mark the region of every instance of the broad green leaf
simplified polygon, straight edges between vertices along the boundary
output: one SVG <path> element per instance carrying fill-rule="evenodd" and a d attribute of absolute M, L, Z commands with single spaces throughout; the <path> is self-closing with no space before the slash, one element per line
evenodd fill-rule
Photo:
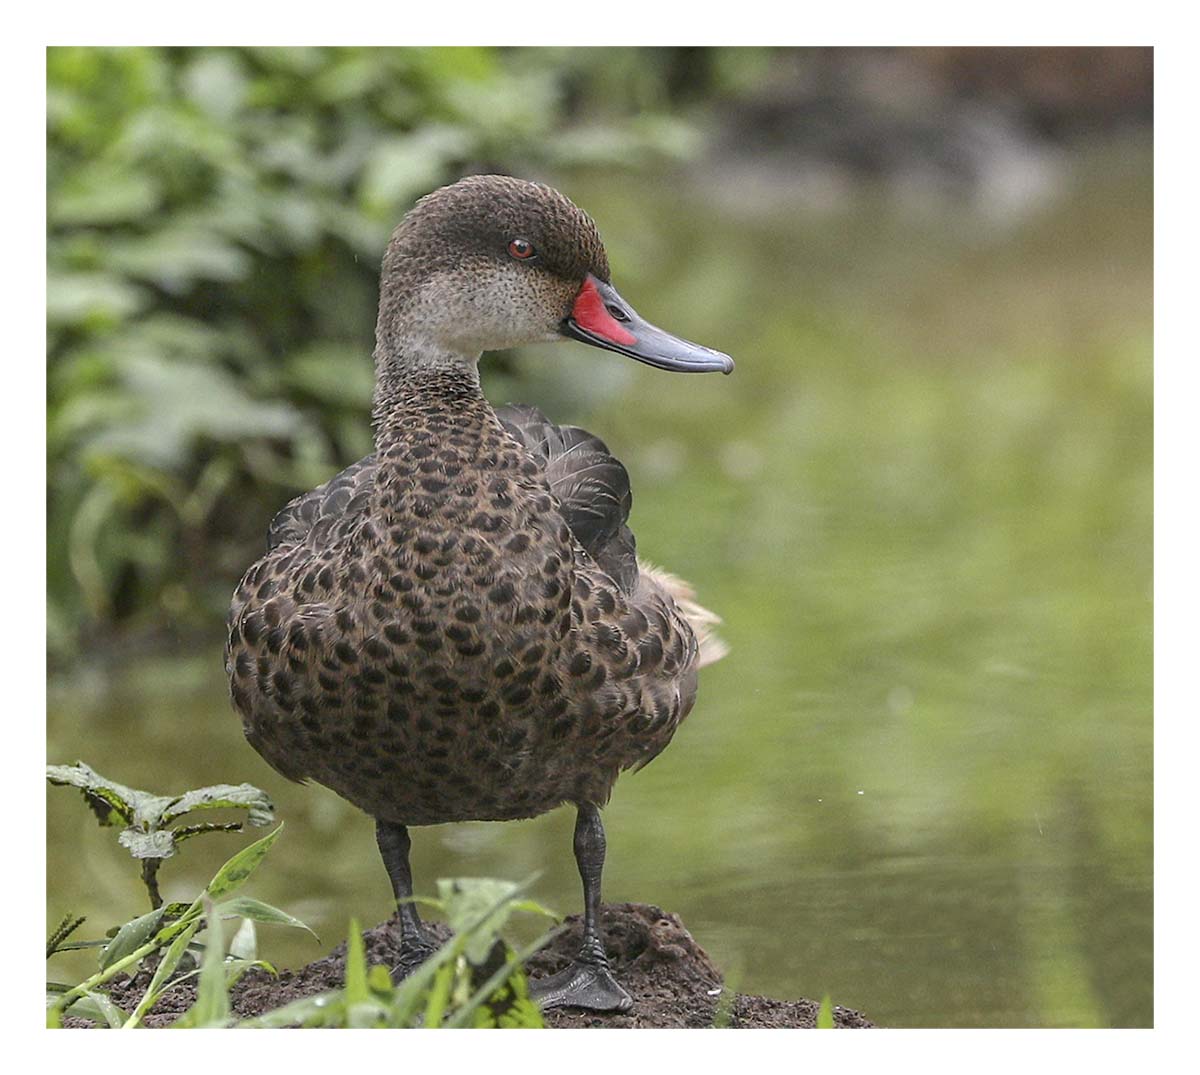
<path fill-rule="evenodd" d="M 209 897 L 215 902 L 224 900 L 244 884 L 261 863 L 284 826 L 282 822 L 275 830 L 259 840 L 238 852 L 224 864 L 210 882 L 206 890 Z"/>
<path fill-rule="evenodd" d="M 148 942 L 158 930 L 166 909 L 161 907 L 123 924 L 100 955 L 99 966 L 102 970 L 128 955 Z"/>
<path fill-rule="evenodd" d="M 180 293 L 199 281 L 230 282 L 244 279 L 250 272 L 251 262 L 247 254 L 232 242 L 213 231 L 183 220 L 176 220 L 147 235 L 110 241 L 106 253 L 106 264 L 132 277 L 152 283 L 168 292 Z"/>
<path fill-rule="evenodd" d="M 170 473 L 185 468 L 199 442 L 210 440 L 233 444 L 256 438 L 295 438 L 310 429 L 307 420 L 289 402 L 259 401 L 249 394 L 246 386 L 219 367 L 193 362 L 164 362 L 160 355 L 136 354 L 125 355 L 120 362 L 121 390 L 139 407 L 135 417 L 99 428 L 87 443 L 84 455 L 89 465 L 98 466 L 101 459 L 115 457 Z"/>
<path fill-rule="evenodd" d="M 305 923 L 281 910 L 251 897 L 238 896 L 221 902 L 216 908 L 216 913 L 227 916 L 238 916 L 258 922 L 284 925 L 304 929 L 315 937 L 318 937 Z"/>
<path fill-rule="evenodd" d="M 89 162 L 73 172 L 48 201 L 48 217 L 54 227 L 104 225 L 142 220 L 157 207 L 160 195 L 156 179 L 147 173 L 105 162 Z"/>
<path fill-rule="evenodd" d="M 185 91 L 192 101 L 218 121 L 231 122 L 244 103 L 248 87 L 241 61 L 233 51 L 199 50 L 196 57 L 187 67 L 182 82 Z"/>
<path fill-rule="evenodd" d="M 246 783 L 239 785 L 217 785 L 191 790 L 171 801 L 162 813 L 162 823 L 166 824 L 185 814 L 196 810 L 229 808 L 249 810 L 249 823 L 258 826 L 269 824 L 274 819 L 274 804 L 263 790 Z"/>
<path fill-rule="evenodd" d="M 364 208 L 374 215 L 394 215 L 398 207 L 437 184 L 439 176 L 443 175 L 448 161 L 458 158 L 471 149 L 469 135 L 451 126 L 436 126 L 431 124 L 418 131 L 379 141 L 364 169 L 359 188 L 359 199 Z"/>
<path fill-rule="evenodd" d="M 506 880 L 461 878 L 439 880 L 437 884 L 439 895 L 450 923 L 456 934 L 465 936 L 465 950 L 467 957 L 472 963 L 479 964 L 486 960 L 494 942 L 513 911 L 519 909 L 532 909 L 540 913 L 549 913 L 532 901 L 523 901 L 516 898 L 529 884 L 530 880 L 519 884 Z"/>
<path fill-rule="evenodd" d="M 336 403 L 351 406 L 364 411 L 370 406 L 374 381 L 371 369 L 358 349 L 345 345 L 326 343 L 312 345 L 290 356 L 284 371 L 287 383 L 302 392 L 322 401 L 327 405 Z"/>
<path fill-rule="evenodd" d="M 133 801 L 139 796 L 135 790 L 108 780 L 102 777 L 80 760 L 72 766 L 47 766 L 47 778 L 52 784 L 73 786 L 79 789 L 102 825 L 127 824 L 132 822 L 134 815 Z"/>
<path fill-rule="evenodd" d="M 95 272 L 69 272 L 50 270 L 47 274 L 47 320 L 51 326 L 62 327 L 82 325 L 116 325 L 140 311 L 151 302 L 150 293 L 115 274 Z"/>

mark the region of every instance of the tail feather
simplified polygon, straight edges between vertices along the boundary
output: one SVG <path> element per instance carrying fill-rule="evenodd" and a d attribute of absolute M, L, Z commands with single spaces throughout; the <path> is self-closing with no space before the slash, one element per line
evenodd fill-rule
<path fill-rule="evenodd" d="M 729 647 L 716 633 L 715 629 L 722 621 L 720 616 L 699 604 L 693 587 L 686 581 L 664 570 L 639 560 L 638 569 L 642 578 L 660 586 L 671 596 L 696 635 L 699 646 L 699 667 L 705 667 L 727 655 Z"/>

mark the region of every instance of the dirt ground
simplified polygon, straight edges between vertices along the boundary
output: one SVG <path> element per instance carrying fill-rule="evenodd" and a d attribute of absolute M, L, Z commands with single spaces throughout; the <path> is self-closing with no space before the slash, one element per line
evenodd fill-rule
<path fill-rule="evenodd" d="M 713 1026 L 721 980 L 719 971 L 676 916 L 652 905 L 624 903 L 604 907 L 604 937 L 615 975 L 636 1001 L 629 1013 L 604 1015 L 569 1009 L 549 1010 L 545 1020 L 551 1028 L 703 1028 Z M 345 945 L 302 968 L 273 977 L 263 972 L 247 973 L 234 989 L 231 1000 L 237 1016 L 259 1015 L 296 999 L 341 987 L 343 983 Z M 788 1001 L 738 994 L 729 1025 L 736 1028 L 813 1028 L 819 1005 L 811 1000 Z M 581 925 L 577 916 L 567 919 L 568 928 L 528 962 L 530 976 L 536 979 L 565 967 L 578 947 Z M 387 921 L 364 934 L 368 963 L 396 964 L 398 931 Z M 148 1026 L 167 1026 L 192 1004 L 195 992 L 186 985 L 172 991 L 145 1021 Z M 110 994 L 115 1003 L 129 1011 L 147 986 L 144 973 L 133 979 L 117 979 Z M 836 1028 L 866 1028 L 874 1025 L 857 1011 L 835 1006 L 833 1013 Z M 449 935 L 445 927 L 432 926 L 442 938 Z M 69 1025 L 88 1026 L 82 1020 L 67 1020 Z"/>

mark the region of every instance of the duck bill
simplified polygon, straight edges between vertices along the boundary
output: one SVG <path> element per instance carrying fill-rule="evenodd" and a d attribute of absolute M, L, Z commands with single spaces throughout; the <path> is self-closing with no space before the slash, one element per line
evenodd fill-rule
<path fill-rule="evenodd" d="M 562 324 L 561 330 L 564 335 L 587 344 L 616 352 L 661 369 L 677 372 L 733 372 L 734 363 L 730 356 L 672 335 L 641 318 L 610 284 L 589 275 L 577 295 L 570 314 Z"/>

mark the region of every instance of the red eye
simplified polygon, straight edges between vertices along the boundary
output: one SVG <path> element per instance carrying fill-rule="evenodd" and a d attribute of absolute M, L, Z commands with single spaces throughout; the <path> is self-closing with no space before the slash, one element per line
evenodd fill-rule
<path fill-rule="evenodd" d="M 512 257 L 522 260 L 529 259 L 535 255 L 535 250 L 532 244 L 525 239 L 515 238 L 508 243 L 508 251 Z"/>

